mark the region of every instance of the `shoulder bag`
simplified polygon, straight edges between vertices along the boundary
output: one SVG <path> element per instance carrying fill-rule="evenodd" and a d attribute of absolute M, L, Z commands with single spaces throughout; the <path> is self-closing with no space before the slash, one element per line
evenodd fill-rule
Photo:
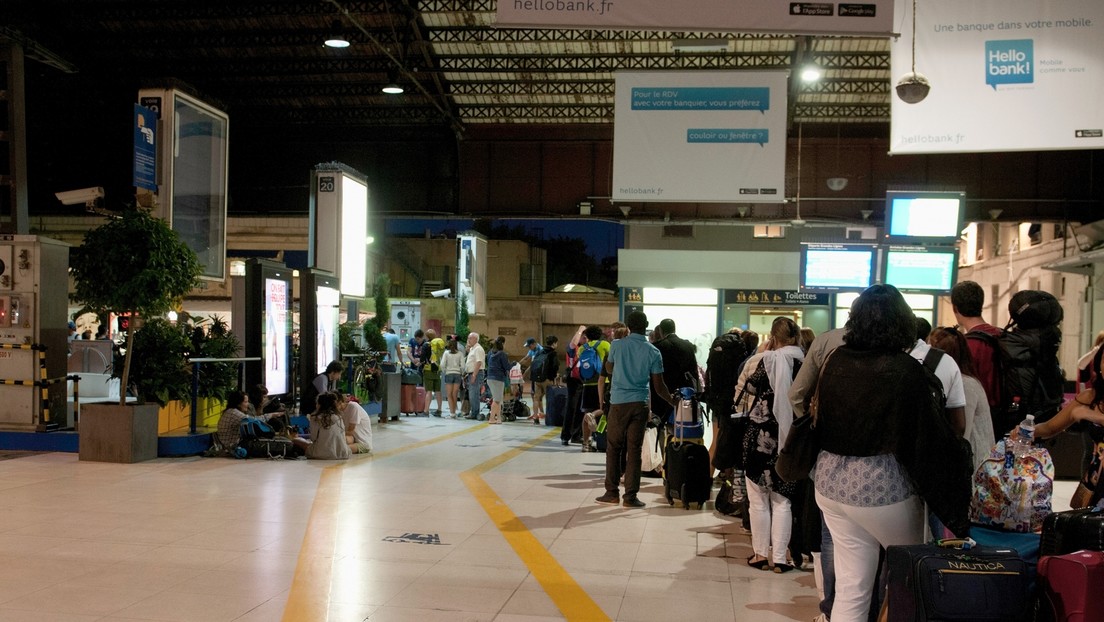
<path fill-rule="evenodd" d="M 787 482 L 794 482 L 808 478 L 816 463 L 820 450 L 820 440 L 816 428 L 819 405 L 819 396 L 824 372 L 831 355 L 829 354 L 822 365 L 818 377 L 817 385 L 808 407 L 806 415 L 794 420 L 784 445 L 780 451 L 774 469 L 780 477 Z"/>

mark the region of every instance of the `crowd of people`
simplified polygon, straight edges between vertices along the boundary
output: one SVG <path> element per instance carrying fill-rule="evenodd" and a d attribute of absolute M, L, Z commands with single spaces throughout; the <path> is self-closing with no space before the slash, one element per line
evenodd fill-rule
<path fill-rule="evenodd" d="M 640 509 L 641 452 L 646 427 L 669 425 L 679 401 L 678 388 L 693 386 L 713 413 L 712 465 L 736 481 L 747 502 L 740 516 L 752 537 L 748 566 L 781 574 L 803 566 L 812 550 L 821 552 L 815 565 L 823 595 L 820 620 L 842 622 L 871 620 L 880 607 L 879 558 L 886 546 L 923 543 L 926 533 L 966 533 L 970 474 L 1010 428 L 999 416 L 1001 383 L 992 344 L 976 334 L 1002 334 L 980 317 L 985 294 L 976 283 L 965 281 L 950 292 L 957 326 L 935 328 L 914 313 L 892 285 L 873 285 L 855 299 L 845 326 L 817 335 L 785 316 L 775 318 L 763 340 L 755 331 L 734 329 L 714 342 L 740 352 L 727 376 L 712 368 L 705 382 L 695 345 L 677 335 L 674 320 L 662 319 L 650 330 L 647 315 L 636 310 L 608 328 L 580 325 L 561 354 L 556 336 L 526 340 L 524 356 L 511 361 L 505 336 L 496 337 L 486 351 L 477 332 L 463 339 L 418 331 L 406 357 L 421 372 L 428 404 L 437 399 L 432 415 L 502 423 L 505 400 L 520 397 L 515 387 L 524 386 L 532 397 L 531 421 L 538 423 L 562 409 L 561 443 L 594 451 L 594 430 L 604 428 L 606 463 L 603 493 L 596 502 Z M 333 390 L 342 368 L 334 361 L 307 390 L 311 399 L 309 440 L 299 443 L 308 458 L 342 459 L 372 450 L 371 422 L 359 405 Z M 1050 438 L 1078 422 L 1090 422 L 1097 447 L 1104 447 L 1104 382 L 1099 374 L 1104 336 L 1085 357 L 1085 390 L 1035 429 L 1037 438 Z M 821 447 L 810 479 L 786 482 L 776 469 L 780 451 L 800 418 L 814 416 Z M 252 397 L 235 393 L 217 431 L 221 441 L 230 447 L 242 418 L 278 416 L 260 386 Z M 1104 489 L 1100 455 L 1093 456 L 1074 499 L 1086 505 L 1099 503 Z M 386 363 L 397 369 L 405 360 L 397 338 L 389 338 Z M 550 398 L 560 387 L 567 393 L 566 405 Z"/>

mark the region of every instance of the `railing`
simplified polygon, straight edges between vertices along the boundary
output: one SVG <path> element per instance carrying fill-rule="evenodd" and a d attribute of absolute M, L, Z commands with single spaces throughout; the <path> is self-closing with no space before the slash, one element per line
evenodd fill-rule
<path fill-rule="evenodd" d="M 40 388 L 41 410 L 41 415 L 35 431 L 44 432 L 54 430 L 60 427 L 51 420 L 49 401 L 49 386 L 71 379 L 80 379 L 73 376 L 65 376 L 54 378 L 47 378 L 46 351 L 46 345 L 36 344 L 0 344 L 0 349 L 11 350 L 29 350 L 37 353 L 37 358 L 39 378 L 31 380 L 19 379 L 0 379 L 0 384 L 7 385 L 36 387 Z"/>

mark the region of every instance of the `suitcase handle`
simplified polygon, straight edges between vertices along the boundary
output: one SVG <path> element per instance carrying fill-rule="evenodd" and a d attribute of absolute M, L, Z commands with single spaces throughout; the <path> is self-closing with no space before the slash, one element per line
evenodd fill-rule
<path fill-rule="evenodd" d="M 977 542 L 971 538 L 955 538 L 951 539 L 946 539 L 936 540 L 935 543 L 938 547 L 959 550 L 968 550 L 977 546 Z"/>

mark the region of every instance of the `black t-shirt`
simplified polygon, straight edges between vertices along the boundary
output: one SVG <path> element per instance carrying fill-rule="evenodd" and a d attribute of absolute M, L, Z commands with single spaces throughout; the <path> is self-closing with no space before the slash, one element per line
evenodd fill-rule
<path fill-rule="evenodd" d="M 682 387 L 691 386 L 697 388 L 697 381 L 698 375 L 694 344 L 679 337 L 675 334 L 669 334 L 654 344 L 661 354 L 664 369 L 663 378 L 668 390 L 673 392 Z M 656 392 L 655 387 L 652 387 L 652 410 L 658 414 L 668 413 L 672 408 L 668 402 Z"/>

